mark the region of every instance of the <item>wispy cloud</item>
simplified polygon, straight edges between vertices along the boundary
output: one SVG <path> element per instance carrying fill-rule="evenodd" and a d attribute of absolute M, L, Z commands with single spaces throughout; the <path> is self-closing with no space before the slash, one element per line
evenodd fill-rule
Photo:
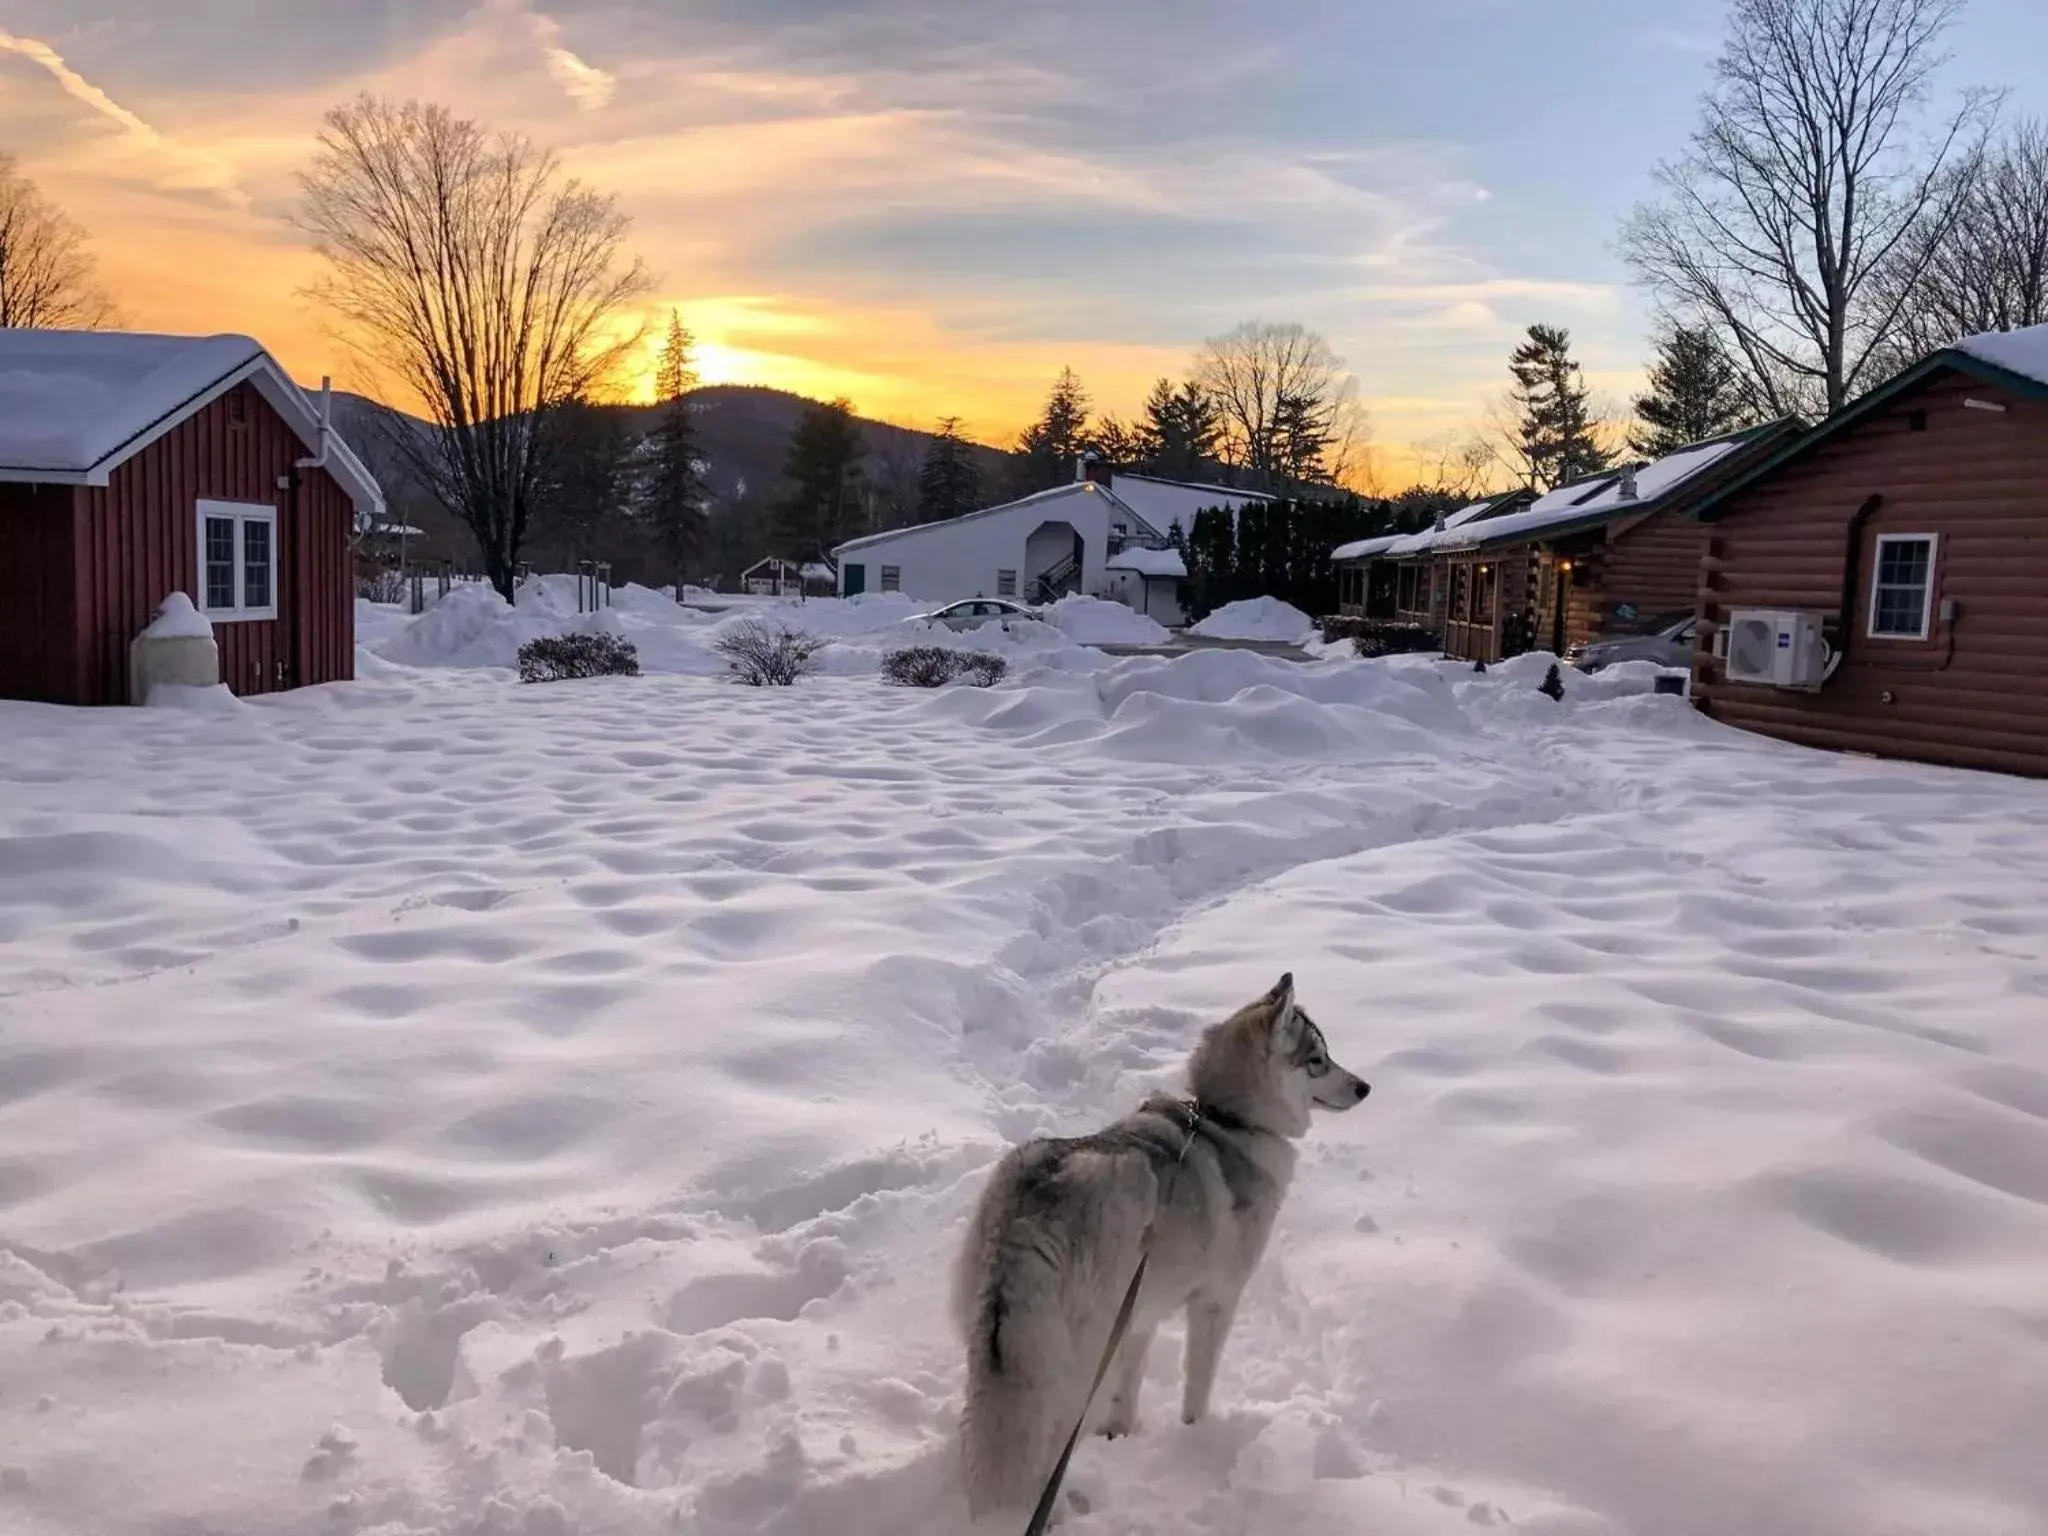
<path fill-rule="evenodd" d="M 618 83 L 614 75 L 589 63 L 562 43 L 562 30 L 558 21 L 540 11 L 532 14 L 532 25 L 541 44 L 548 71 L 572 102 L 585 111 L 600 111 L 611 103 L 617 91 Z"/>
<path fill-rule="evenodd" d="M 65 94 L 117 128 L 125 145 L 147 157 L 159 174 L 178 188 L 211 191 L 238 202 L 244 197 L 230 168 L 212 156 L 192 149 L 162 133 L 70 66 L 54 47 L 39 39 L 0 32 L 0 52 L 12 53 L 45 70 Z"/>

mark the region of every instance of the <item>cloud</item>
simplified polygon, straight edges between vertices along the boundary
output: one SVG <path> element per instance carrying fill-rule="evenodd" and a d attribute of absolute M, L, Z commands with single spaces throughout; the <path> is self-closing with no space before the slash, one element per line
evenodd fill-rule
<path fill-rule="evenodd" d="M 540 42 L 549 72 L 573 103 L 585 111 L 600 111 L 612 103 L 619 83 L 614 75 L 589 63 L 562 44 L 560 23 L 543 13 L 534 12 L 531 19 L 534 31 Z"/>
<path fill-rule="evenodd" d="M 75 70 L 51 45 L 38 39 L 0 32 L 0 52 L 12 53 L 44 69 L 64 93 L 116 127 L 124 144 L 148 159 L 168 183 L 181 189 L 209 191 L 225 195 L 233 202 L 244 198 L 231 170 L 214 157 L 193 150 L 169 138 Z"/>

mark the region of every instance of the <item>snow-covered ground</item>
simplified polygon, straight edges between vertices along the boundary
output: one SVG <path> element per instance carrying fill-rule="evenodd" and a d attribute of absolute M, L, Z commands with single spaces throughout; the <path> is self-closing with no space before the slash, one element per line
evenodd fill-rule
<path fill-rule="evenodd" d="M 1365 1107 L 1320 1125 L 1225 1358 L 1213 1423 L 1175 1423 L 1177 1350 L 1161 1342 L 1140 1436 L 1079 1451 L 1073 1531 L 1417 1535 L 1490 1528 L 1564 1536 L 2031 1536 L 2048 1521 L 2048 786 L 1807 753 L 1715 728 L 1628 667 L 1540 696 L 1541 657 L 1474 674 L 1427 660 L 1284 662 L 1235 651 L 1119 661 L 1054 643 L 993 690 L 888 690 L 848 665 L 796 692 L 739 690 L 697 674 L 520 688 L 498 672 L 402 666 L 403 620 L 391 615 L 374 679 L 201 712 L 0 708 L 0 1529 L 14 1535 L 531 1536 L 673 1531 L 831 1536 L 953 1530 L 948 1441 L 961 1373 L 942 1307 L 948 1256 L 980 1176 L 1008 1140 L 1093 1126 L 1174 1077 L 1199 1027 L 1292 969 L 1339 1059 L 1375 1084 Z"/>
<path fill-rule="evenodd" d="M 1167 629 L 1118 602 L 1073 594 L 1042 610 L 1043 619 L 957 631 L 920 620 L 929 608 L 899 594 L 867 594 L 853 598 L 706 597 L 680 606 L 665 594 L 635 585 L 616 588 L 611 606 L 594 613 L 578 613 L 576 578 L 548 575 L 523 584 L 515 607 L 484 584 L 459 584 L 416 619 L 402 608 L 357 602 L 359 677 L 388 676 L 387 663 L 406 668 L 514 668 L 520 646 L 537 637 L 589 630 L 615 634 L 635 644 L 643 671 L 710 677 L 728 670 L 715 648 L 718 639 L 738 626 L 764 622 L 802 631 L 831 641 L 821 656 L 824 672 L 872 678 L 887 651 L 915 644 L 1001 651 L 1007 659 L 1086 668 L 1099 662 L 1094 645 L 1158 645 L 1170 639 Z"/>

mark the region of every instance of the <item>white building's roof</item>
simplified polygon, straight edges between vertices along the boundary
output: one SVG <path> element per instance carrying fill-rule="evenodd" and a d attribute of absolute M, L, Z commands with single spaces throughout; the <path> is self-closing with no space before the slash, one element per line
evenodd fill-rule
<path fill-rule="evenodd" d="M 2039 325 L 2011 332 L 1978 334 L 1965 338 L 1955 344 L 1957 349 L 1981 360 L 2038 382 L 2048 384 L 2048 325 Z"/>
<path fill-rule="evenodd" d="M 105 485 L 112 471 L 240 382 L 250 382 L 314 454 L 321 446 L 321 420 L 313 404 L 256 341 L 242 335 L 187 337 L 111 332 L 0 329 L 0 481 Z M 359 506 L 382 512 L 383 498 L 373 478 L 336 433 L 327 433 L 328 469 Z"/>
<path fill-rule="evenodd" d="M 1185 563 L 1179 551 L 1172 548 L 1159 549 L 1131 546 L 1105 560 L 1104 568 L 1108 570 L 1128 570 L 1146 577 L 1184 579 L 1187 575 Z"/>
<path fill-rule="evenodd" d="M 1191 532 L 1197 513 L 1210 508 L 1236 508 L 1274 500 L 1268 495 L 1222 487 L 1189 484 L 1135 475 L 1115 474 L 1111 486 L 1079 480 L 939 522 L 922 524 L 858 537 L 834 547 L 834 559 L 896 541 L 916 538 L 934 529 L 949 528 L 1023 507 L 1047 504 L 1078 495 L 1100 496 L 1107 502 L 1113 519 L 1130 523 L 1129 533 L 1166 538 L 1176 525 Z"/>
<path fill-rule="evenodd" d="M 1204 510 L 1224 507 L 1232 510 L 1273 500 L 1269 495 L 1217 486 L 1176 482 L 1143 475 L 1118 473 L 1112 476 L 1110 491 L 1163 537 L 1176 525 L 1191 533 L 1197 515 Z"/>
<path fill-rule="evenodd" d="M 849 540 L 835 547 L 832 553 L 835 560 L 841 560 L 847 553 L 864 551 L 894 542 L 916 538 L 934 529 L 951 528 L 979 519 L 983 519 L 1021 507 L 1048 504 L 1078 495 L 1101 495 L 1121 509 L 1122 503 L 1106 495 L 1102 487 L 1090 482 L 1074 482 L 1054 487 L 1016 500 L 977 510 L 954 518 L 866 535 Z"/>

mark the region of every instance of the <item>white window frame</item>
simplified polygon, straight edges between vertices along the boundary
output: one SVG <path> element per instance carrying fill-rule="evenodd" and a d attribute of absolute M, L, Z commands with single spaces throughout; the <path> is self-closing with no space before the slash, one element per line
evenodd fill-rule
<path fill-rule="evenodd" d="M 897 565 L 884 565 L 880 567 L 878 581 L 878 590 L 882 592 L 898 592 L 901 587 L 901 568 Z"/>
<path fill-rule="evenodd" d="M 1931 638 L 1938 555 L 1938 535 L 1933 533 L 1888 533 L 1877 535 L 1867 604 L 1866 637 L 1874 640 L 1925 641 Z M 1885 550 L 1889 544 L 1919 543 L 1927 545 L 1926 579 L 1917 631 L 1912 633 L 1880 630 L 1877 626 L 1879 611 L 1879 597 Z"/>
<path fill-rule="evenodd" d="M 195 606 L 210 619 L 222 622 L 275 620 L 278 616 L 278 514 L 275 505 L 199 499 L 195 524 L 198 558 Z M 208 602 L 206 524 L 214 518 L 233 522 L 235 557 L 234 568 L 235 606 L 227 608 L 212 607 Z M 262 523 L 268 527 L 268 604 L 256 608 L 245 604 L 246 559 L 244 527 L 251 523 Z"/>

